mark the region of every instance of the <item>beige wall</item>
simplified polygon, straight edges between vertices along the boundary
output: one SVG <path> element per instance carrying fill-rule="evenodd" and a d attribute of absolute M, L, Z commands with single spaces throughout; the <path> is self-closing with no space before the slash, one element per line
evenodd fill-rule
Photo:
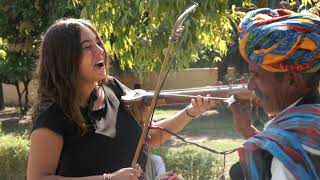
<path fill-rule="evenodd" d="M 178 71 L 171 72 L 168 76 L 163 87 L 163 89 L 170 89 L 187 88 L 196 87 L 207 86 L 211 86 L 217 83 L 218 68 L 194 68 L 192 69 L 186 69 Z M 150 77 L 152 78 L 147 78 L 144 80 L 142 85 L 144 89 L 149 89 L 154 90 L 157 82 L 158 74 L 152 74 L 154 75 Z"/>
<path fill-rule="evenodd" d="M 13 85 L 7 84 L 3 84 L 3 88 L 4 102 L 5 106 L 13 106 L 18 105 L 18 97 L 16 87 Z M 35 86 L 34 82 L 31 82 L 29 86 L 29 96 L 28 96 L 30 101 L 32 102 L 35 96 L 36 89 Z M 20 90 L 21 92 L 23 88 L 23 84 L 21 83 L 19 84 L 20 88 Z"/>
<path fill-rule="evenodd" d="M 211 86 L 217 83 L 218 69 L 216 68 L 194 68 L 192 69 L 187 69 L 176 71 L 171 72 L 168 76 L 162 89 L 172 89 L 185 88 L 205 86 Z M 141 84 L 142 89 L 151 90 L 155 88 L 158 76 L 158 73 L 152 73 L 146 76 L 141 80 L 135 76 L 131 74 L 126 74 L 115 76 L 117 78 L 123 83 L 132 89 L 136 83 Z M 18 98 L 15 86 L 11 85 L 3 84 L 4 99 L 5 106 L 18 105 Z M 36 92 L 36 88 L 34 83 L 31 83 L 29 87 L 29 97 L 31 103 L 35 96 Z M 21 83 L 21 87 L 23 87 Z"/>
<path fill-rule="evenodd" d="M 217 68 L 194 68 L 190 69 L 185 69 L 177 71 L 170 72 L 165 82 L 163 89 L 171 89 L 186 88 L 213 85 L 217 82 L 218 70 Z M 149 90 L 154 90 L 158 79 L 158 73 L 151 73 L 140 79 L 132 74 L 126 74 L 115 76 L 117 78 L 123 83 L 129 87 L 130 88 L 134 88 L 134 84 L 138 83 L 139 84 L 140 84 L 142 89 Z"/>

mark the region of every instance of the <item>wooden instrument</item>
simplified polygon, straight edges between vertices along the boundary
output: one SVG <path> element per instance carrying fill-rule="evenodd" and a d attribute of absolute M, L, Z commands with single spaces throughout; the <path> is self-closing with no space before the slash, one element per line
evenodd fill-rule
<path fill-rule="evenodd" d="M 247 89 L 247 85 L 243 84 L 235 84 L 233 85 L 209 86 L 192 88 L 182 89 L 178 89 L 161 91 L 158 98 L 156 106 L 160 106 L 172 104 L 181 104 L 190 103 L 190 99 L 196 98 L 196 95 L 200 95 L 205 96 L 210 93 L 211 97 L 208 98 L 214 100 L 219 100 L 224 101 L 228 99 L 231 95 L 235 95 L 237 99 L 250 100 L 253 96 L 252 92 Z M 154 92 L 151 91 L 149 92 L 139 89 L 128 91 L 126 95 L 121 97 L 122 104 L 126 106 L 143 104 L 149 106 L 154 95 Z"/>

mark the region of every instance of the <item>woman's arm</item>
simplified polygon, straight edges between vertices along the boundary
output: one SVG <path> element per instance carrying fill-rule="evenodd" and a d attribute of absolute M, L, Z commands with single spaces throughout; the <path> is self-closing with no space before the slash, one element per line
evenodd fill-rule
<path fill-rule="evenodd" d="M 78 178 L 72 177 L 66 177 L 58 176 L 54 175 L 56 171 L 63 145 L 63 140 L 62 136 L 46 128 L 40 128 L 33 131 L 31 135 L 31 144 L 28 163 L 27 174 L 27 180 L 88 180 L 104 180 L 103 175 L 91 176 Z M 138 180 L 141 174 L 141 170 L 130 168 L 123 168 L 111 174 L 112 180 Z"/>
<path fill-rule="evenodd" d="M 31 144 L 28 162 L 27 177 L 28 180 L 51 179 L 52 175 L 55 173 L 58 163 L 63 144 L 63 140 L 62 136 L 46 128 L 40 128 L 33 131 L 31 135 Z"/>
<path fill-rule="evenodd" d="M 203 113 L 209 109 L 209 108 L 215 104 L 215 102 L 211 100 L 210 102 L 208 98 L 201 96 L 199 96 L 195 99 L 191 99 L 191 104 L 184 109 L 180 111 L 175 115 L 164 120 L 159 121 L 154 123 L 153 125 L 155 126 L 159 126 L 167 129 L 172 132 L 177 133 L 185 127 L 192 119 L 192 117 L 194 117 Z M 168 140 L 171 136 L 171 135 L 165 132 L 158 129 L 153 129 L 149 132 L 151 132 L 151 139 L 150 146 L 153 147 L 161 145 L 163 143 Z"/>

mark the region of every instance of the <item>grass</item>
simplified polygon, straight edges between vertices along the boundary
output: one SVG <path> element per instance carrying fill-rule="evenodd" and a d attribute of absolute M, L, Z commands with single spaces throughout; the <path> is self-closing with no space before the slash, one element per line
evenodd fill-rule
<path fill-rule="evenodd" d="M 233 149 L 239 147 L 245 140 L 233 129 L 232 124 L 232 114 L 228 110 L 224 110 L 219 112 L 215 111 L 211 111 L 199 117 L 193 119 L 191 123 L 180 132 L 179 134 L 188 140 L 199 144 L 208 147 L 217 151 L 224 151 Z M 166 148 L 191 148 L 201 152 L 205 152 L 205 150 L 195 146 L 187 144 L 181 141 L 176 138 L 173 138 L 170 140 L 161 147 Z M 154 119 L 162 119 L 166 117 L 174 114 L 179 111 L 177 108 L 173 109 L 162 108 L 155 111 Z M 226 167 L 225 174 L 227 174 L 231 165 L 238 161 L 238 156 L 237 152 L 231 154 L 226 156 Z M 219 155 L 222 162 L 223 160 L 223 155 Z M 216 156 L 215 153 L 211 155 Z"/>
<path fill-rule="evenodd" d="M 224 110 L 219 112 L 215 111 L 210 111 L 202 116 L 193 119 L 191 123 L 180 132 L 179 134 L 189 141 L 191 141 L 210 148 L 219 151 L 224 151 L 233 149 L 239 147 L 244 141 L 242 137 L 233 129 L 232 124 L 232 115 L 228 110 Z M 28 140 L 28 136 L 29 126 L 23 126 L 13 122 L 5 122 L 0 127 L 0 137 L 10 135 L 14 136 L 18 136 L 24 139 Z M 179 149 L 183 148 L 187 149 L 190 148 L 196 150 L 200 152 L 206 152 L 206 151 L 198 147 L 184 143 L 176 138 L 173 138 L 159 148 L 161 152 L 161 148 Z M 169 116 L 173 115 L 184 107 L 163 107 L 156 110 L 154 116 L 154 120 L 160 120 Z M 232 153 L 226 157 L 226 166 L 225 175 L 229 170 L 230 166 L 237 161 L 238 161 L 238 157 L 237 153 Z M 0 111 L 0 118 L 7 118 L 20 117 L 13 113 L 11 117 L 9 112 L 5 113 L 2 111 Z M 223 155 L 218 155 L 221 162 L 223 162 Z M 218 156 L 213 153 L 212 156 Z"/>
<path fill-rule="evenodd" d="M 222 112 L 212 111 L 210 111 L 206 113 L 199 117 L 194 118 L 188 126 L 184 128 L 182 132 L 179 133 L 181 134 L 192 137 L 196 138 L 205 137 L 209 140 L 224 139 L 237 139 L 242 137 L 233 129 L 232 124 L 232 116 L 230 112 L 226 110 Z M 154 119 L 158 120 L 173 115 L 179 111 L 180 110 L 174 109 L 160 109 L 155 111 Z"/>

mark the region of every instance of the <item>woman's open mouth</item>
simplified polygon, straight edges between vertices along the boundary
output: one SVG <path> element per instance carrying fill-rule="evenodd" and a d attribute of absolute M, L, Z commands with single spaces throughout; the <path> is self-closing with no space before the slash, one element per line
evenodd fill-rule
<path fill-rule="evenodd" d="M 104 66 L 104 62 L 105 61 L 101 60 L 97 62 L 94 66 L 97 68 L 103 68 Z"/>

